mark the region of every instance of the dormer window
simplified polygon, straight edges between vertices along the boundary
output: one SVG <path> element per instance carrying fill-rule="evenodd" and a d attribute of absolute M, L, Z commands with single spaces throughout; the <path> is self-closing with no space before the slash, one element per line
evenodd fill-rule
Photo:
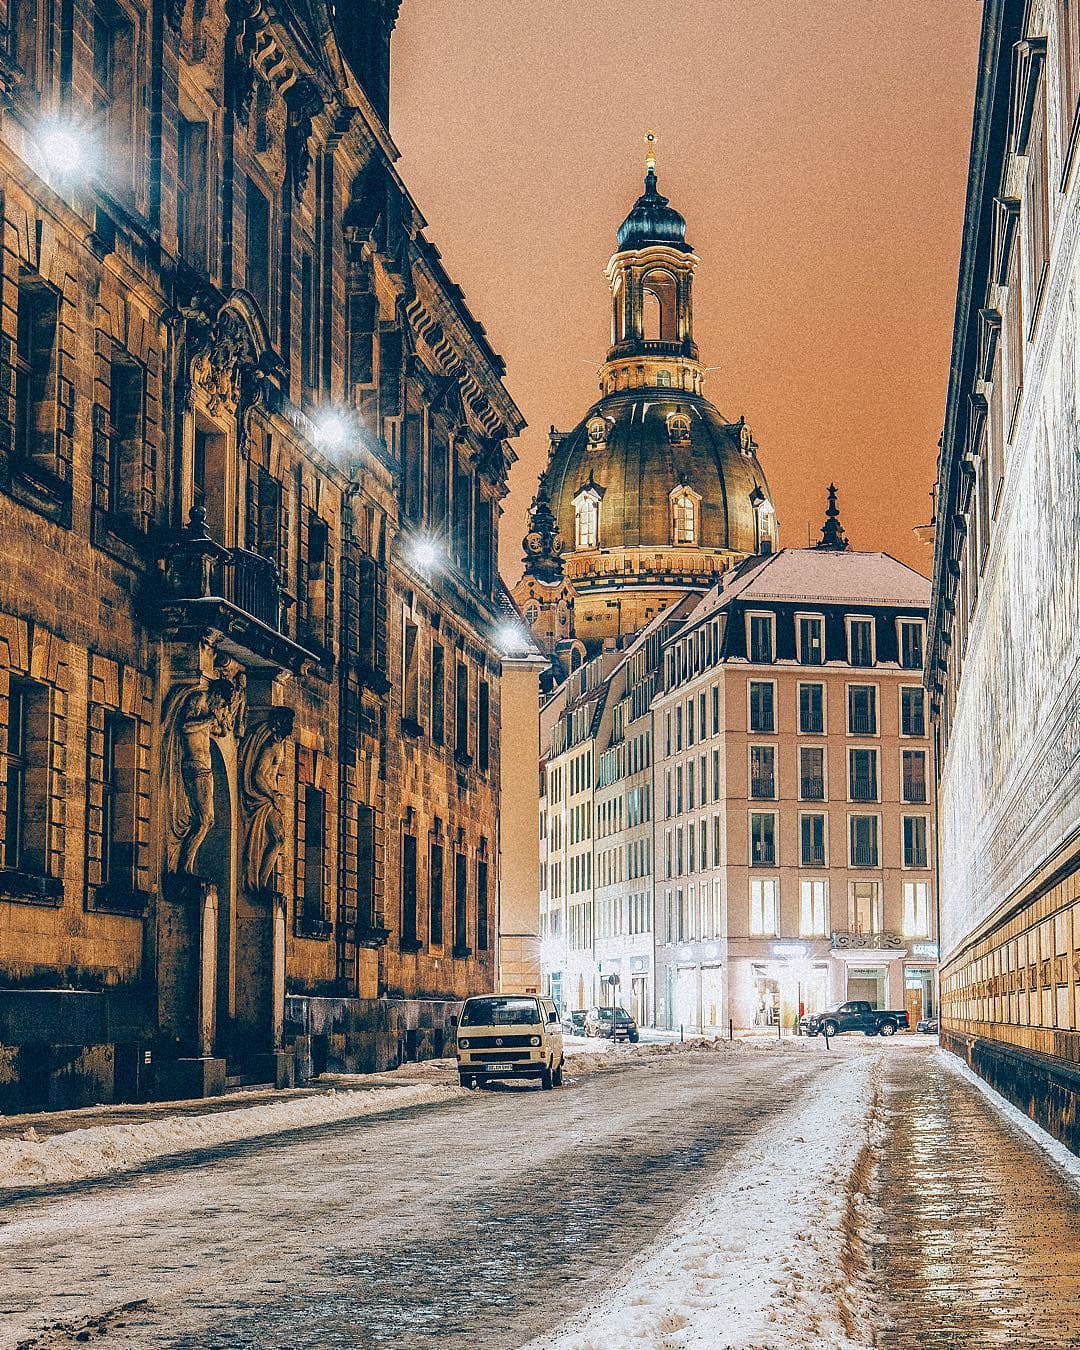
<path fill-rule="evenodd" d="M 590 549 L 598 547 L 598 530 L 600 495 L 593 487 L 581 491 L 574 500 L 575 516 L 575 548 L 580 549 Z"/>
<path fill-rule="evenodd" d="M 672 539 L 673 544 L 695 544 L 698 540 L 698 513 L 700 498 L 691 489 L 680 486 L 673 490 L 671 497 Z"/>
<path fill-rule="evenodd" d="M 668 415 L 666 420 L 669 438 L 671 444 L 684 444 L 689 443 L 691 436 L 691 420 L 689 414 L 681 411 L 677 411 Z"/>

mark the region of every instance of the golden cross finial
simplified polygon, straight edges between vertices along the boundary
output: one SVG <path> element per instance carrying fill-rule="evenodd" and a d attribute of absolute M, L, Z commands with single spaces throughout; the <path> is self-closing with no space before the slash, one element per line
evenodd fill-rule
<path fill-rule="evenodd" d="M 648 131 L 645 136 L 645 140 L 647 148 L 646 161 L 646 171 L 655 171 L 656 164 L 655 147 L 657 138 L 652 131 Z"/>

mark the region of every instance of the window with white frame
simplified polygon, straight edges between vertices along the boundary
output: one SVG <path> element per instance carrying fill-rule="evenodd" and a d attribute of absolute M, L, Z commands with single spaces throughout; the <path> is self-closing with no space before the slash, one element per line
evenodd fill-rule
<path fill-rule="evenodd" d="M 824 660 L 824 626 L 822 617 L 818 615 L 802 615 L 798 620 L 799 656 L 800 662 L 805 665 L 822 665 Z"/>
<path fill-rule="evenodd" d="M 913 670 L 922 669 L 924 658 L 924 626 L 921 620 L 900 620 L 899 625 L 900 664 L 904 669 Z"/>
<path fill-rule="evenodd" d="M 863 934 L 871 934 L 883 931 L 883 904 L 881 883 L 877 881 L 861 881 L 850 882 L 850 922 L 852 931 Z"/>
<path fill-rule="evenodd" d="M 575 515 L 575 546 L 579 549 L 590 549 L 598 546 L 598 532 L 600 499 L 597 493 L 592 489 L 580 492 L 574 501 Z"/>
<path fill-rule="evenodd" d="M 692 491 L 684 487 L 678 487 L 671 493 L 671 518 L 672 538 L 673 544 L 694 544 L 697 540 L 697 524 L 698 498 Z"/>
<path fill-rule="evenodd" d="M 824 801 L 826 794 L 824 746 L 802 746 L 799 751 L 800 767 L 800 779 L 799 794 L 801 800 Z"/>
<path fill-rule="evenodd" d="M 818 734 L 824 732 L 824 710 L 825 700 L 823 683 L 799 683 L 799 730 L 801 734 Z"/>
<path fill-rule="evenodd" d="M 912 881 L 903 883 L 903 934 L 907 937 L 924 937 L 930 934 L 929 884 L 924 881 Z"/>
<path fill-rule="evenodd" d="M 813 813 L 800 816 L 800 861 L 802 866 L 826 866 L 826 818 L 823 814 Z"/>
<path fill-rule="evenodd" d="M 775 685 L 770 681 L 749 681 L 749 729 L 753 732 L 774 732 L 776 728 L 775 723 Z"/>
<path fill-rule="evenodd" d="M 928 864 L 927 826 L 928 821 L 926 816 L 903 816 L 903 862 L 905 867 L 914 868 L 926 868 Z"/>
<path fill-rule="evenodd" d="M 900 722 L 901 736 L 925 737 L 925 700 L 924 691 L 921 686 L 902 686 L 900 692 Z"/>
<path fill-rule="evenodd" d="M 874 626 L 872 618 L 848 618 L 848 648 L 849 664 L 853 666 L 868 667 L 874 665 Z"/>
<path fill-rule="evenodd" d="M 779 932 L 779 881 L 774 878 L 752 878 L 750 885 L 750 930 L 752 935 L 775 936 Z"/>
<path fill-rule="evenodd" d="M 752 812 L 750 818 L 750 862 L 752 866 L 761 866 L 776 865 L 776 817 L 774 812 Z"/>
<path fill-rule="evenodd" d="M 774 659 L 774 628 L 775 620 L 772 614 L 749 613 L 747 617 L 748 651 L 750 661 L 759 664 L 771 664 Z"/>
<path fill-rule="evenodd" d="M 806 937 L 823 936 L 828 932 L 827 901 L 827 881 L 823 880 L 802 880 L 800 890 L 800 935 Z"/>
<path fill-rule="evenodd" d="M 851 815 L 849 819 L 850 845 L 850 866 L 854 868 L 879 866 L 878 831 L 878 817 L 874 815 Z"/>

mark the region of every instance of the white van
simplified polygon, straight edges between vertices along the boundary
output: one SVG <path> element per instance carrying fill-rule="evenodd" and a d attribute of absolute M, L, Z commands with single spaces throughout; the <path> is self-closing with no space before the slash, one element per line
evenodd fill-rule
<path fill-rule="evenodd" d="M 536 1077 L 544 1090 L 561 1085 L 563 1080 L 563 1035 L 558 1010 L 552 1000 L 532 995 L 492 995 L 473 996 L 464 1002 L 457 1025 L 457 1056 L 460 1081 L 463 1086 L 480 1085 L 493 1078 Z"/>

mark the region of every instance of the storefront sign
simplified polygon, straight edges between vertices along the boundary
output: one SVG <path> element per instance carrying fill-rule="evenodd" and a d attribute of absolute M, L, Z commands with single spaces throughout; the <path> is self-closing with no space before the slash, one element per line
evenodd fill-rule
<path fill-rule="evenodd" d="M 832 947 L 834 951 L 861 951 L 868 950 L 896 952 L 905 948 L 905 940 L 900 934 L 884 932 L 872 933 L 864 933 L 841 931 L 835 931 L 832 935 Z"/>

